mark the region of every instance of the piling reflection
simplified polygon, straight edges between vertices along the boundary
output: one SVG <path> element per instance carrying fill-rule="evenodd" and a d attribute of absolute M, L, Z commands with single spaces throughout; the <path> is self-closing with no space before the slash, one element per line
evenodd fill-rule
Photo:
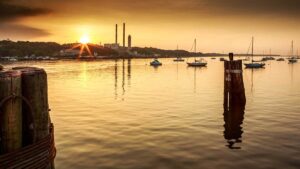
<path fill-rule="evenodd" d="M 241 147 L 236 145 L 236 143 L 240 143 L 242 142 L 242 138 L 243 130 L 242 126 L 244 118 L 245 110 L 245 106 L 239 105 L 232 105 L 228 107 L 225 107 L 224 105 L 224 123 L 225 121 L 224 128 L 224 137 L 227 141 L 228 144 L 226 146 L 231 149 L 240 149 Z"/>

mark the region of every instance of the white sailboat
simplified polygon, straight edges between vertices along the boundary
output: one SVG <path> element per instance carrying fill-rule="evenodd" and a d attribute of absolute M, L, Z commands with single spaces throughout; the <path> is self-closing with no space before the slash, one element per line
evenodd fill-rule
<path fill-rule="evenodd" d="M 252 37 L 252 52 L 251 57 L 252 55 L 251 62 L 252 63 L 248 63 L 244 64 L 246 67 L 247 68 L 264 68 L 265 64 L 266 63 L 260 63 L 256 62 L 253 60 L 254 52 L 254 37 Z"/>
<path fill-rule="evenodd" d="M 187 65 L 191 67 L 203 67 L 207 66 L 207 62 L 202 58 L 199 60 L 196 59 L 196 56 L 194 59 L 194 62 L 187 62 Z M 194 45 L 195 55 L 197 51 L 196 44 L 197 46 L 197 43 L 196 38 L 194 41 Z"/>
<path fill-rule="evenodd" d="M 177 52 L 176 50 L 177 54 L 175 55 L 177 55 L 176 59 L 172 60 L 175 62 L 184 62 L 184 59 L 179 56 L 178 53 L 178 44 L 177 46 Z"/>
<path fill-rule="evenodd" d="M 294 57 L 294 54 L 293 56 L 294 52 L 294 50 L 293 52 L 294 48 L 293 50 L 294 44 L 292 40 L 291 49 L 291 57 L 288 59 L 289 63 L 296 63 L 298 61 L 296 57 Z"/>

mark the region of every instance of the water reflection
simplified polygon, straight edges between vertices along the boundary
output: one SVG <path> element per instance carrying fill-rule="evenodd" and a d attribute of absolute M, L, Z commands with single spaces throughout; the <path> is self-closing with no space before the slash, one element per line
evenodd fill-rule
<path fill-rule="evenodd" d="M 117 99 L 118 95 L 118 90 L 117 92 L 118 86 L 118 61 L 116 58 L 115 63 L 114 69 L 115 77 L 114 75 L 115 79 L 115 84 L 114 85 L 115 89 L 114 87 L 115 91 L 114 89 L 115 93 L 115 99 Z"/>
<path fill-rule="evenodd" d="M 131 59 L 128 59 L 127 72 L 128 83 L 128 87 L 130 87 L 131 83 Z"/>
<path fill-rule="evenodd" d="M 122 62 L 122 100 L 124 100 L 125 90 L 125 59 L 123 59 Z"/>
<path fill-rule="evenodd" d="M 244 118 L 245 110 L 245 106 L 233 105 L 228 108 L 224 107 L 224 122 L 225 120 L 224 129 L 224 137 L 227 141 L 228 144 L 226 146 L 231 149 L 239 149 L 242 147 L 237 146 L 236 143 L 240 143 L 242 142 L 242 138 L 243 130 L 242 126 Z"/>
<path fill-rule="evenodd" d="M 127 78 L 127 87 L 130 87 L 131 83 L 131 59 L 128 59 L 127 64 L 127 76 L 126 73 L 126 68 L 125 64 L 126 60 L 124 59 L 122 59 L 122 79 L 121 83 L 122 93 L 122 98 L 121 98 L 124 102 L 124 97 L 126 93 L 126 76 Z M 115 60 L 114 71 L 114 83 L 115 99 L 118 99 L 118 75 L 119 77 L 118 70 L 118 60 Z"/>

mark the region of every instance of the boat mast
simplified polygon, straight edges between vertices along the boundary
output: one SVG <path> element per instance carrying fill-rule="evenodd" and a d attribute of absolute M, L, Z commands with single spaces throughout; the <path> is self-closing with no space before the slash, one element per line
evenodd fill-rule
<path fill-rule="evenodd" d="M 252 37 L 252 63 L 253 63 L 254 49 L 254 37 Z"/>
<path fill-rule="evenodd" d="M 196 37 L 194 41 L 195 49 L 194 47 L 195 52 L 194 50 L 195 54 L 195 59 L 196 61 L 196 56 L 197 46 L 197 42 Z"/>
<path fill-rule="evenodd" d="M 293 51 L 294 53 L 293 48 L 294 45 L 292 40 L 291 53 L 291 57 L 293 57 Z"/>
<path fill-rule="evenodd" d="M 178 59 L 178 43 L 177 45 L 177 48 L 176 55 Z"/>

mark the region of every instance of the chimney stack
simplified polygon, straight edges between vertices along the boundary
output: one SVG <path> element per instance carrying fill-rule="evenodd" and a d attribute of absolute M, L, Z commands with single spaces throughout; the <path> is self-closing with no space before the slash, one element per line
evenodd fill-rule
<path fill-rule="evenodd" d="M 132 43 L 131 45 L 132 41 L 131 35 L 129 35 L 128 38 L 128 49 L 131 49 Z"/>
<path fill-rule="evenodd" d="M 125 47 L 125 23 L 123 23 L 123 47 Z"/>
<path fill-rule="evenodd" d="M 118 42 L 118 24 L 116 24 L 115 37 L 115 43 L 117 46 Z"/>

